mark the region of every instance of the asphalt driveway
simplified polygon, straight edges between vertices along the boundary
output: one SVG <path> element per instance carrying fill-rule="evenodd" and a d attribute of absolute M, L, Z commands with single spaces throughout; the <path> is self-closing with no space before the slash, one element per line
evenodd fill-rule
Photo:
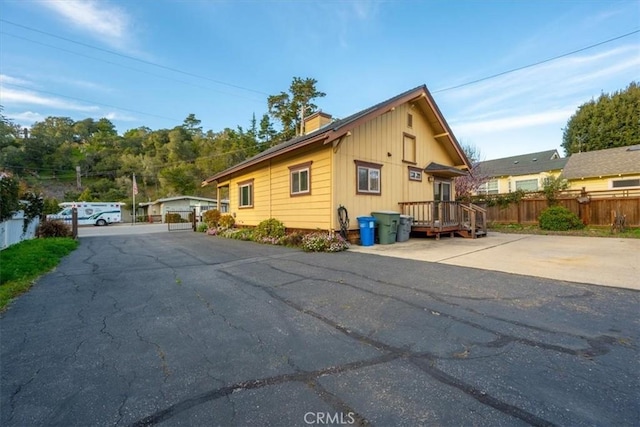
<path fill-rule="evenodd" d="M 640 418 L 639 320 L 640 292 L 573 283 L 449 265 L 350 252 L 338 254 L 308 254 L 291 249 L 223 239 L 187 232 L 83 237 L 79 249 L 66 258 L 57 270 L 43 277 L 30 292 L 17 300 L 0 318 L 1 420 L 2 426 L 49 425 L 350 425 L 637 425 Z"/>

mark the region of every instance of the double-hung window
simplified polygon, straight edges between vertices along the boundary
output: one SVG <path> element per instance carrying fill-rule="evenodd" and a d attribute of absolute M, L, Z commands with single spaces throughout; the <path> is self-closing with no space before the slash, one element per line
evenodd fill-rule
<path fill-rule="evenodd" d="M 290 195 L 292 196 L 307 195 L 311 193 L 311 167 L 312 161 L 292 166 L 289 167 L 290 173 Z"/>
<path fill-rule="evenodd" d="M 364 194 L 381 195 L 381 169 L 383 165 L 355 160 L 356 166 L 356 176 L 357 194 Z"/>
<path fill-rule="evenodd" d="M 254 179 L 249 180 L 238 183 L 239 193 L 239 208 L 253 208 L 253 197 Z"/>

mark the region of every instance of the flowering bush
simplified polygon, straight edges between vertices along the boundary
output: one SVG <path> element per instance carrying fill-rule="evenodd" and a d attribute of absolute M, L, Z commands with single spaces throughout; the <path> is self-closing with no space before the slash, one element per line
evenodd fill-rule
<path fill-rule="evenodd" d="M 346 250 L 349 246 L 348 242 L 339 235 L 331 232 L 313 232 L 302 237 L 302 249 L 307 252 L 338 252 Z"/>
<path fill-rule="evenodd" d="M 220 231 L 219 235 L 222 237 L 234 239 L 247 241 L 254 240 L 253 230 L 248 228 L 242 228 L 238 229 L 229 229 Z"/>
<path fill-rule="evenodd" d="M 282 238 L 285 234 L 285 228 L 284 224 L 280 221 L 274 218 L 270 218 L 261 222 L 255 227 L 254 232 L 254 237 L 255 241 L 259 242 L 268 243 L 273 243 L 274 239 Z"/>

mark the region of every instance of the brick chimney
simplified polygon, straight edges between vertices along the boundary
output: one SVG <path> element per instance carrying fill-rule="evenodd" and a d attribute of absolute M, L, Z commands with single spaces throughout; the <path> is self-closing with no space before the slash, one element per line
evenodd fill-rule
<path fill-rule="evenodd" d="M 308 134 L 325 126 L 332 122 L 332 115 L 328 114 L 321 111 L 318 111 L 305 118 L 304 123 L 304 134 Z"/>

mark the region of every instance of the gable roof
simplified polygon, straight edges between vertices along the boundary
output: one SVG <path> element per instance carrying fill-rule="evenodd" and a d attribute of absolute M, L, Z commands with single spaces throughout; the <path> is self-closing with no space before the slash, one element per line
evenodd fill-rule
<path fill-rule="evenodd" d="M 610 176 L 622 174 L 640 174 L 640 145 L 635 145 L 631 146 L 620 147 L 572 154 L 569 158 L 563 172 L 564 178 L 569 179 L 587 178 L 592 177 Z"/>
<path fill-rule="evenodd" d="M 233 173 L 266 160 L 300 148 L 318 142 L 328 144 L 346 135 L 350 130 L 387 112 L 398 106 L 410 101 L 416 101 L 426 113 L 430 123 L 438 133 L 435 137 L 437 140 L 444 139 L 448 142 L 452 157 L 457 157 L 460 165 L 470 168 L 469 162 L 450 128 L 425 85 L 421 85 L 373 106 L 360 111 L 343 119 L 337 120 L 308 134 L 299 136 L 281 143 L 262 152 L 206 179 L 202 184 L 204 186 L 228 176 Z"/>
<path fill-rule="evenodd" d="M 562 170 L 567 162 L 567 158 L 560 158 L 556 149 L 537 152 L 486 161 L 479 162 L 479 169 L 481 173 L 492 177 L 505 176 L 513 176 L 535 174 L 555 170 Z"/>

